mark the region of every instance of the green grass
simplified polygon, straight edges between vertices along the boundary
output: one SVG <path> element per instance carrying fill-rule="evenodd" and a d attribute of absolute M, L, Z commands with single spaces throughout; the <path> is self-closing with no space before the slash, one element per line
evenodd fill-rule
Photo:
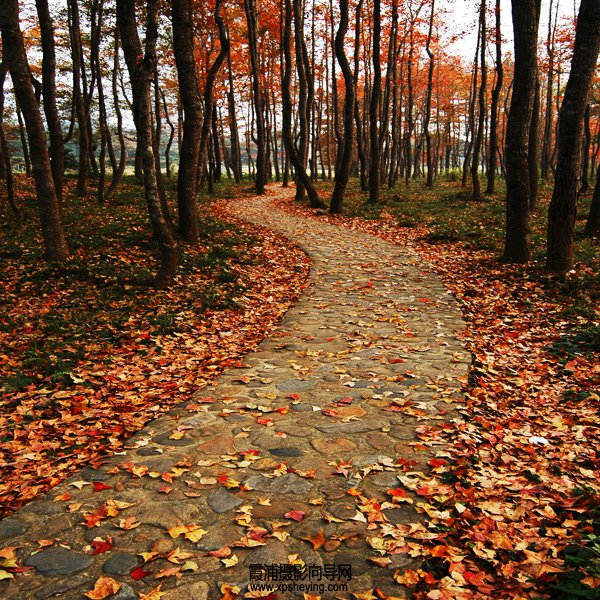
<path fill-rule="evenodd" d="M 189 314 L 197 315 L 208 309 L 234 308 L 243 288 L 236 265 L 249 264 L 253 258 L 247 250 L 255 243 L 254 238 L 207 214 L 208 198 L 203 205 L 200 218 L 201 239 L 197 247 L 182 249 L 177 282 L 172 289 L 158 293 L 152 286 L 153 273 L 157 265 L 157 248 L 151 234 L 142 189 L 130 178 L 126 178 L 113 205 L 99 206 L 92 195 L 82 199 L 69 192 L 64 201 L 63 221 L 72 256 L 62 263 L 49 263 L 43 260 L 43 250 L 35 202 L 24 178 L 19 178 L 19 191 L 28 216 L 24 224 L 17 226 L 4 206 L 0 210 L 0 255 L 2 259 L 3 291 L 0 300 L 0 331 L 9 341 L 11 364 L 0 373 L 0 386 L 7 390 L 20 389 L 41 381 L 69 383 L 69 371 L 98 346 L 105 352 L 129 344 L 142 333 L 166 335 L 184 331 L 193 326 Z"/>

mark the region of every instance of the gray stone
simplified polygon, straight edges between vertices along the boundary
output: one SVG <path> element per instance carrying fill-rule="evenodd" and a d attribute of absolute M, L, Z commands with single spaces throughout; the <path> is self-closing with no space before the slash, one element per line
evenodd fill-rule
<path fill-rule="evenodd" d="M 191 583 L 189 580 L 184 580 L 176 587 L 170 590 L 167 590 L 163 597 L 163 600 L 207 600 L 209 596 L 210 587 L 205 581 L 199 581 Z"/>
<path fill-rule="evenodd" d="M 120 588 L 116 595 L 112 596 L 110 600 L 137 600 L 138 596 L 136 593 L 129 585 L 122 583 Z"/>
<path fill-rule="evenodd" d="M 227 512 L 239 506 L 243 503 L 243 500 L 228 492 L 223 488 L 219 488 L 216 492 L 207 498 L 207 502 L 212 510 L 220 514 Z"/>
<path fill-rule="evenodd" d="M 284 475 L 270 479 L 260 475 L 254 476 L 247 479 L 245 483 L 252 489 L 263 492 L 269 492 L 285 494 L 303 494 L 313 489 L 313 484 L 292 473 L 286 473 Z"/>
<path fill-rule="evenodd" d="M 298 412 L 309 412 L 313 411 L 312 405 L 311 405 L 307 403 L 299 403 L 295 404 L 292 404 L 291 407 L 292 410 Z"/>
<path fill-rule="evenodd" d="M 160 449 L 151 447 L 143 447 L 136 451 L 136 453 L 140 456 L 150 456 L 159 455 L 163 453 Z"/>
<path fill-rule="evenodd" d="M 288 564 L 288 560 L 289 550 L 288 545 L 280 541 L 270 541 L 266 546 L 262 546 L 250 552 L 247 556 L 244 562 L 246 565 L 255 564 L 261 565 L 282 564 Z"/>
<path fill-rule="evenodd" d="M 64 503 L 57 503 L 46 501 L 34 501 L 23 508 L 22 511 L 29 512 L 40 515 L 53 515 L 60 514 L 65 512 L 65 508 Z"/>
<path fill-rule="evenodd" d="M 93 562 L 92 558 L 83 554 L 59 547 L 52 547 L 30 556 L 23 561 L 23 565 L 35 567 L 36 570 L 46 576 L 59 575 L 70 575 L 83 570 L 90 566 Z"/>
<path fill-rule="evenodd" d="M 301 456 L 305 453 L 301 450 L 296 448 L 288 447 L 282 447 L 278 448 L 267 449 L 269 453 L 275 456 L 282 457 L 292 457 Z"/>
<path fill-rule="evenodd" d="M 276 387 L 281 391 L 286 393 L 303 392 L 312 389 L 315 385 L 315 381 L 311 381 L 295 379 L 289 379 L 291 380 L 286 380 L 276 383 Z"/>
<path fill-rule="evenodd" d="M 22 521 L 16 518 L 6 518 L 0 522 L 0 539 L 4 539 L 20 535 L 26 531 L 27 531 L 27 525 Z"/>
<path fill-rule="evenodd" d="M 197 442 L 195 439 L 189 438 L 184 437 L 180 439 L 172 439 L 168 436 L 172 434 L 163 434 L 153 438 L 153 442 L 164 446 L 183 447 L 191 445 Z"/>
<path fill-rule="evenodd" d="M 222 525 L 209 530 L 209 532 L 203 536 L 196 546 L 199 550 L 208 551 L 218 550 L 239 540 L 243 536 L 242 531 L 232 526 Z"/>
<path fill-rule="evenodd" d="M 135 555 L 118 552 L 113 554 L 103 566 L 103 571 L 108 574 L 119 575 L 124 575 L 129 573 L 138 566 L 138 559 Z"/>
<path fill-rule="evenodd" d="M 45 582 L 42 588 L 35 592 L 34 596 L 36 600 L 45 600 L 54 597 L 63 598 L 68 591 L 78 588 L 85 589 L 91 589 L 93 585 L 88 575 L 83 573 L 67 578 L 52 582 Z M 31 597 L 20 594 L 9 598 L 18 598 L 19 600 Z M 111 600 L 116 600 L 116 597 L 112 597 Z"/>
<path fill-rule="evenodd" d="M 85 467 L 79 472 L 78 478 L 82 478 L 86 481 L 95 482 L 105 481 L 110 478 L 109 474 L 102 470 L 94 469 L 91 467 Z"/>

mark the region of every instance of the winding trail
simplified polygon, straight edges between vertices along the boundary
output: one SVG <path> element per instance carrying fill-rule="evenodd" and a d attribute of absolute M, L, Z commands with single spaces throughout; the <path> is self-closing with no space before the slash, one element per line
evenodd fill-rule
<path fill-rule="evenodd" d="M 241 598 L 260 575 L 290 578 L 292 554 L 306 563 L 305 578 L 284 582 L 298 591 L 278 593 L 277 598 L 303 598 L 300 585 L 316 598 L 352 598 L 351 594 L 326 590 L 330 586 L 361 594 L 375 587 L 393 597 L 405 597 L 407 590 L 393 581 L 393 574 L 411 564 L 407 553 L 378 553 L 382 543 L 397 540 L 398 550 L 405 546 L 410 523 L 420 521 L 413 492 L 390 495 L 387 489 L 404 489 L 398 477 L 412 470 L 427 470 L 427 461 L 445 448 L 430 435 L 422 442 L 419 434 L 453 416 L 452 403 L 460 400 L 460 381 L 467 373 L 469 358 L 458 339 L 463 323 L 456 302 L 424 262 L 410 252 L 369 235 L 291 215 L 273 207 L 268 197 L 234 202 L 233 214 L 286 235 L 308 252 L 312 265 L 309 287 L 268 338 L 238 367 L 219 376 L 214 386 L 199 391 L 191 401 L 152 422 L 129 440 L 127 453 L 111 457 L 97 469 L 89 467 L 0 523 L 0 549 L 15 545 L 21 562 L 34 568 L 0 583 L 0 597 L 8 600 L 81 599 L 102 575 L 122 584 L 114 599 L 133 600 L 161 585 L 162 600 L 236 598 L 224 585 L 239 586 Z M 110 536 L 113 547 L 93 555 L 91 545 L 98 549 Z M 368 557 L 390 558 L 389 564 L 377 567 Z M 36 540 L 58 540 L 54 545 L 40 549 Z M 269 196 L 290 193 L 271 186 Z M 144 565 L 139 552 L 153 552 Z"/>

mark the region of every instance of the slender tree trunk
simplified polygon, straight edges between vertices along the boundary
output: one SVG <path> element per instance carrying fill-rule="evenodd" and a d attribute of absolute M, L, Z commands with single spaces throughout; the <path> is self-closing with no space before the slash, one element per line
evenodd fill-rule
<path fill-rule="evenodd" d="M 577 196 L 583 119 L 589 92 L 600 49 L 600 3 L 596 0 L 582 0 L 580 4 L 571 69 L 559 116 L 558 158 L 555 177 L 555 184 L 548 215 L 547 267 L 550 271 L 560 273 L 573 269 L 573 254 Z"/>
<path fill-rule="evenodd" d="M 117 0 L 117 21 L 123 46 L 123 50 L 131 81 L 133 96 L 133 111 L 139 145 L 143 150 L 143 170 L 145 195 L 153 231 L 158 243 L 160 254 L 160 265 L 155 280 L 155 286 L 161 289 L 172 284 L 177 269 L 178 255 L 176 242 L 162 209 L 157 183 L 152 121 L 151 85 L 156 67 L 156 39 L 158 34 L 157 15 L 157 0 L 147 0 L 145 48 L 142 48 L 137 29 L 135 0 Z"/>
<path fill-rule="evenodd" d="M 227 93 L 230 131 L 230 138 L 232 161 L 232 168 L 236 183 L 240 183 L 242 176 L 241 151 L 239 137 L 236 114 L 235 97 L 234 93 L 232 68 L 231 61 L 231 54 L 229 50 L 227 57 L 228 65 L 228 82 L 229 84 Z"/>
<path fill-rule="evenodd" d="M 83 66 L 79 12 L 77 0 L 68 0 L 69 24 L 72 57 L 73 89 L 73 100 L 77 117 L 79 142 L 79 158 L 77 192 L 77 196 L 83 196 L 87 193 L 88 177 L 88 169 L 91 141 L 89 137 L 88 118 L 85 108 L 84 94 L 82 92 L 82 70 Z"/>
<path fill-rule="evenodd" d="M 175 135 L 175 127 L 170 117 L 166 97 L 163 91 L 161 89 L 161 97 L 165 119 L 169 128 L 169 136 L 165 148 L 165 172 L 168 179 L 170 180 L 172 176 L 171 153 L 172 146 Z"/>
<path fill-rule="evenodd" d="M 585 227 L 584 234 L 588 236 L 600 236 L 600 167 L 596 171 L 596 180 L 591 202 L 590 209 Z"/>
<path fill-rule="evenodd" d="M 25 165 L 25 172 L 28 177 L 32 175 L 32 168 L 26 129 L 23 119 L 23 115 L 19 103 L 18 98 L 15 98 L 15 109 L 17 116 L 21 146 Z"/>
<path fill-rule="evenodd" d="M 539 128 L 540 106 L 540 84 L 538 75 L 536 82 L 529 136 L 529 142 L 528 165 L 530 191 L 529 196 L 530 211 L 534 211 L 537 207 L 539 188 L 539 171 L 538 167 L 539 161 Z"/>
<path fill-rule="evenodd" d="M 56 193 L 59 205 L 62 199 L 62 193 L 64 174 L 64 151 L 63 136 L 57 107 L 55 75 L 56 67 L 54 36 L 54 29 L 48 6 L 47 0 L 35 0 L 40 27 L 42 50 L 42 77 L 43 105 L 49 132 L 51 166 Z"/>
<path fill-rule="evenodd" d="M 479 175 L 479 169 L 481 158 L 481 150 L 483 145 L 485 121 L 485 104 L 487 80 L 487 70 L 485 57 L 486 53 L 487 26 L 486 23 L 486 0 L 481 0 L 480 11 L 480 33 L 481 37 L 480 48 L 480 69 L 481 73 L 478 100 L 478 107 L 479 111 L 478 115 L 477 132 L 474 138 L 473 156 L 471 166 L 471 177 L 473 186 L 472 197 L 474 201 L 481 201 L 481 189 Z"/>
<path fill-rule="evenodd" d="M 172 10 L 173 47 L 179 82 L 179 95 L 184 117 L 183 124 L 183 134 L 180 150 L 177 188 L 178 194 L 179 233 L 188 244 L 196 243 L 199 236 L 199 226 L 197 210 L 196 189 L 198 174 L 200 146 L 201 124 L 201 106 L 194 54 L 194 41 L 192 0 L 171 0 Z"/>
<path fill-rule="evenodd" d="M 8 67 L 4 59 L 0 64 L 0 153 L 2 157 L 3 165 L 3 175 L 6 182 L 6 191 L 8 203 L 18 222 L 22 221 L 24 216 L 22 207 L 17 200 L 14 189 L 14 181 L 12 163 L 10 149 L 7 142 L 4 127 L 4 87 L 6 75 L 8 71 Z"/>
<path fill-rule="evenodd" d="M 530 193 L 528 157 L 529 151 L 529 133 L 534 101 L 537 72 L 537 37 L 539 21 L 537 0 L 512 0 L 515 58 L 513 91 L 506 131 L 505 161 L 506 173 L 506 227 L 504 253 L 505 260 L 516 262 L 527 262 L 531 257 L 529 220 L 530 214 Z"/>
<path fill-rule="evenodd" d="M 426 45 L 426 51 L 429 58 L 428 80 L 424 124 L 424 132 L 426 143 L 426 152 L 427 172 L 426 187 L 432 188 L 433 184 L 433 166 L 432 145 L 431 134 L 429 130 L 431 115 L 431 109 L 433 85 L 434 65 L 434 55 L 431 49 L 431 41 L 433 29 L 433 23 L 435 7 L 435 0 L 431 0 L 431 8 L 428 33 Z"/>
<path fill-rule="evenodd" d="M 550 169 L 553 115 L 553 97 L 555 46 L 555 40 L 556 20 L 553 28 L 553 0 L 550 0 L 547 41 L 548 64 L 547 77 L 547 85 L 545 105 L 545 116 L 541 163 L 541 175 L 544 180 L 548 179 Z M 559 0 L 555 3 L 558 9 Z"/>
<path fill-rule="evenodd" d="M 380 159 L 379 132 L 378 128 L 381 92 L 381 59 L 380 55 L 381 51 L 380 45 L 381 41 L 381 0 L 373 0 L 373 79 L 370 103 L 370 153 L 369 176 L 369 195 L 368 202 L 375 205 L 379 200 L 380 176 Z"/>
<path fill-rule="evenodd" d="M 368 191 L 368 167 L 364 144 L 364 138 L 358 97 L 356 93 L 360 69 L 361 12 L 364 0 L 359 0 L 356 7 L 355 24 L 355 34 L 354 55 L 353 59 L 354 65 L 354 72 L 353 85 L 355 92 L 355 96 L 354 115 L 356 131 L 357 150 L 360 167 L 359 171 L 361 188 L 362 191 Z"/>
<path fill-rule="evenodd" d="M 257 196 L 265 193 L 265 188 L 267 181 L 267 166 L 266 143 L 264 116 L 264 102 L 261 88 L 260 73 L 260 65 L 258 49 L 258 35 L 257 8 L 254 0 L 244 0 L 244 5 L 248 28 L 248 38 L 249 50 L 251 62 L 254 108 L 256 116 L 256 142 L 257 146 L 256 173 L 255 187 Z"/>
<path fill-rule="evenodd" d="M 212 123 L 214 106 L 213 99 L 213 92 L 215 79 L 223 63 L 228 55 L 230 46 L 228 35 L 224 21 L 220 13 L 222 6 L 222 0 L 216 0 L 214 14 L 214 18 L 219 30 L 220 50 L 215 60 L 209 69 L 206 80 L 204 95 L 204 119 L 202 125 L 199 150 L 200 154 L 199 164 L 203 166 L 205 157 L 206 147 Z M 213 139 L 213 144 L 217 141 Z"/>
<path fill-rule="evenodd" d="M 354 81 L 352 72 L 344 50 L 344 40 L 348 27 L 348 0 L 340 0 L 340 22 L 335 38 L 335 53 L 344 77 L 345 87 L 344 111 L 343 150 L 341 158 L 336 161 L 340 168 L 336 173 L 335 185 L 332 196 L 330 207 L 330 213 L 342 213 L 344 196 L 349 177 L 354 138 L 353 123 L 354 119 L 355 97 Z"/>
<path fill-rule="evenodd" d="M 591 107 L 589 101 L 586 105 L 584 116 L 584 138 L 582 152 L 582 161 L 581 183 L 579 191 L 580 195 L 588 192 L 590 187 L 589 182 L 590 156 L 591 137 L 590 120 L 590 113 Z"/>
<path fill-rule="evenodd" d="M 106 200 L 110 200 L 114 198 L 116 190 L 122 179 L 125 170 L 127 159 L 127 153 L 123 128 L 123 121 L 118 90 L 118 75 L 120 71 L 119 54 L 119 31 L 116 27 L 114 36 L 113 69 L 111 81 L 112 85 L 113 105 L 117 122 L 117 135 L 120 152 L 118 165 L 113 172 L 111 182 L 106 192 L 105 196 Z"/>
<path fill-rule="evenodd" d="M 500 0 L 496 0 L 495 11 L 495 40 L 496 58 L 495 63 L 496 79 L 491 98 L 490 116 L 488 160 L 487 183 L 486 194 L 495 194 L 495 185 L 499 146 L 498 137 L 498 111 L 500 96 L 503 84 L 502 44 L 501 29 L 501 13 Z"/>
<path fill-rule="evenodd" d="M 318 208 L 324 208 L 324 205 L 320 199 L 314 186 L 307 174 L 300 153 L 295 147 L 292 131 L 292 106 L 291 91 L 292 65 L 291 42 L 292 10 L 291 0 L 285 0 L 285 14 L 283 44 L 284 52 L 284 70 L 282 82 L 282 107 L 283 119 L 282 128 L 283 138 L 286 148 L 287 157 L 294 168 L 299 181 L 304 187 L 308 194 L 311 207 Z"/>
<path fill-rule="evenodd" d="M 14 91 L 21 108 L 26 124 L 42 230 L 47 260 L 61 261 L 70 256 L 62 227 L 59 204 L 54 185 L 43 122 L 31 82 L 31 74 L 19 25 L 19 0 L 4 0 L 0 5 L 0 27 L 2 35 L 3 57 L 11 74 Z"/>

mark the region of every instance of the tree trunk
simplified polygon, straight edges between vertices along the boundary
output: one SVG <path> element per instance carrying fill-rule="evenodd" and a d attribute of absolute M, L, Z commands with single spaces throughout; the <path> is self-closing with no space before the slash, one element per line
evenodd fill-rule
<path fill-rule="evenodd" d="M 487 183 L 486 194 L 495 194 L 495 183 L 499 145 L 498 138 L 498 111 L 500 96 L 502 89 L 504 74 L 502 60 L 501 13 L 500 0 L 496 0 L 495 13 L 495 40 L 496 58 L 495 62 L 496 80 L 494 87 L 492 91 L 490 113 L 489 139 L 488 160 Z"/>
<path fill-rule="evenodd" d="M 580 195 L 588 192 L 590 187 L 589 182 L 590 154 L 591 139 L 590 118 L 590 111 L 591 109 L 589 101 L 586 105 L 584 116 L 584 138 L 582 150 L 582 159 L 583 161 L 581 173 L 581 185 L 579 191 Z"/>
<path fill-rule="evenodd" d="M 381 0 L 373 0 L 373 79 L 370 103 L 370 153 L 369 176 L 369 195 L 368 202 L 375 205 L 379 200 L 380 176 L 380 159 L 379 132 L 378 128 L 381 90 L 381 59 L 380 55 L 381 51 L 380 47 L 381 37 Z"/>
<path fill-rule="evenodd" d="M 530 189 L 529 198 L 530 211 L 534 211 L 537 207 L 539 187 L 539 172 L 538 168 L 539 158 L 539 139 L 540 95 L 540 86 L 539 77 L 537 77 L 536 82 L 533 107 L 529 133 L 529 145 L 528 162 L 529 184 Z"/>
<path fill-rule="evenodd" d="M 81 45 L 81 36 L 78 4 L 76 0 L 68 0 L 69 26 L 72 58 L 73 90 L 73 100 L 77 117 L 79 142 L 79 158 L 77 192 L 77 196 L 83 196 L 87 193 L 88 177 L 88 169 L 91 141 L 89 137 L 88 122 L 82 90 L 82 73 L 83 63 Z"/>
<path fill-rule="evenodd" d="M 233 81 L 233 77 L 231 61 L 231 52 L 229 51 L 227 56 L 228 66 L 228 90 L 227 94 L 228 102 L 229 121 L 232 167 L 236 183 L 240 183 L 242 178 L 242 172 L 241 151 L 237 124 L 235 100 Z"/>
<path fill-rule="evenodd" d="M 485 57 L 486 53 L 487 26 L 486 25 L 486 0 L 481 0 L 480 11 L 480 33 L 481 37 L 480 48 L 480 69 L 481 73 L 478 100 L 478 106 L 479 112 L 478 116 L 477 131 L 474 137 L 473 153 L 471 167 L 471 177 L 473 186 L 472 197 L 474 201 L 481 201 L 481 189 L 479 177 L 479 168 L 481 157 L 481 149 L 483 145 L 485 118 L 485 103 L 487 79 L 487 73 Z"/>
<path fill-rule="evenodd" d="M 51 166 L 56 193 L 59 205 L 62 199 L 62 193 L 64 174 L 64 147 L 62 130 L 56 102 L 56 89 L 55 76 L 56 66 L 53 23 L 50 14 L 47 0 L 36 0 L 37 13 L 40 25 L 40 30 L 42 49 L 42 79 L 43 101 L 44 110 L 48 127 L 50 146 L 50 156 Z"/>
<path fill-rule="evenodd" d="M 308 194 L 311 207 L 324 207 L 311 180 L 308 176 L 301 157 L 294 143 L 292 131 L 292 103 L 290 86 L 292 73 L 291 36 L 292 12 L 291 0 L 285 0 L 285 19 L 283 40 L 284 58 L 284 70 L 282 82 L 282 114 L 283 118 L 282 129 L 282 133 L 287 155 L 296 172 L 296 176 L 304 187 Z"/>
<path fill-rule="evenodd" d="M 204 163 L 206 148 L 213 118 L 214 103 L 213 102 L 213 93 L 215 78 L 229 52 L 230 45 L 227 31 L 222 17 L 220 13 L 222 5 L 222 0 L 216 0 L 214 14 L 214 18 L 219 30 L 220 50 L 215 60 L 209 69 L 207 75 L 204 94 L 204 117 L 201 131 L 199 152 L 200 154 L 199 164 L 203 165 Z M 218 143 L 218 138 L 216 141 L 213 136 L 213 144 Z"/>
<path fill-rule="evenodd" d="M 558 158 L 555 177 L 555 184 L 548 215 L 547 267 L 550 271 L 561 273 L 573 269 L 573 253 L 577 198 L 583 118 L 591 83 L 600 49 L 600 3 L 596 0 L 582 0 L 580 4 L 571 69 L 559 115 L 558 132 Z"/>
<path fill-rule="evenodd" d="M 584 234 L 588 236 L 600 236 L 600 168 L 598 168 L 596 172 L 596 180 L 591 202 L 590 209 L 585 227 Z"/>
<path fill-rule="evenodd" d="M 244 5 L 248 29 L 248 41 L 251 64 L 254 108 L 256 116 L 256 139 L 257 149 L 255 188 L 257 196 L 265 193 L 265 188 L 267 180 L 266 139 L 265 133 L 263 97 L 260 78 L 260 69 L 258 47 L 258 35 L 257 8 L 254 0 L 244 0 Z"/>
<path fill-rule="evenodd" d="M 343 74 L 345 85 L 343 143 L 342 157 L 336 161 L 340 168 L 336 173 L 335 183 L 330 206 L 330 213 L 341 213 L 343 209 L 343 203 L 345 191 L 349 179 L 354 133 L 353 128 L 355 99 L 354 78 L 349 63 L 344 51 L 344 40 L 348 27 L 348 0 L 340 0 L 340 22 L 335 38 L 335 53 Z"/>
<path fill-rule="evenodd" d="M 179 233 L 187 243 L 196 243 L 199 236 L 199 226 L 197 210 L 196 189 L 198 175 L 201 127 L 201 106 L 194 54 L 194 38 L 192 0 L 172 0 L 173 47 L 178 76 L 180 101 L 183 109 L 183 134 L 180 150 L 177 188 L 178 194 Z"/>
<path fill-rule="evenodd" d="M 549 15 L 547 41 L 548 64 L 547 77 L 547 85 L 545 107 L 546 105 L 543 140 L 542 145 L 541 168 L 541 175 L 544 180 L 548 179 L 550 169 L 551 153 L 552 130 L 553 114 L 553 89 L 554 69 L 555 47 L 555 41 L 556 19 L 553 26 L 553 18 L 552 14 L 553 6 L 553 0 L 550 0 L 549 9 Z M 557 0 L 556 7 L 558 9 L 559 0 Z"/>
<path fill-rule="evenodd" d="M 534 100 L 537 72 L 537 38 L 539 19 L 539 13 L 536 0 L 512 0 L 515 58 L 513 91 L 506 131 L 505 161 L 506 175 L 506 224 L 504 254 L 504 259 L 515 262 L 527 262 L 530 258 L 530 230 L 529 226 L 530 202 L 529 167 L 528 163 L 529 145 L 529 133 Z"/>
<path fill-rule="evenodd" d="M 434 55 L 431 49 L 431 43 L 435 5 L 435 0 L 431 0 L 431 9 L 426 47 L 426 51 L 429 58 L 428 80 L 425 112 L 424 121 L 424 132 L 426 143 L 426 152 L 427 172 L 426 187 L 432 188 L 433 184 L 433 166 L 432 145 L 431 134 L 429 130 L 431 114 L 431 108 L 433 87 L 434 61 Z"/>
<path fill-rule="evenodd" d="M 157 288 L 164 288 L 172 284 L 176 273 L 178 258 L 176 242 L 162 209 L 156 175 L 152 121 L 151 85 L 156 67 L 156 40 L 158 32 L 157 19 L 157 0 L 147 0 L 145 48 L 143 50 L 137 31 L 135 0 L 117 0 L 117 20 L 125 58 L 130 76 L 133 98 L 133 113 L 139 145 L 143 152 L 142 160 L 145 195 L 154 235 L 157 240 L 160 253 L 160 266 L 154 282 Z"/>
<path fill-rule="evenodd" d="M 0 153 L 2 157 L 3 165 L 3 175 L 6 182 L 6 191 L 8 203 L 16 218 L 20 223 L 24 216 L 22 208 L 16 197 L 14 190 L 14 181 L 11 156 L 10 149 L 7 142 L 4 127 L 4 85 L 8 67 L 4 59 L 0 64 Z"/>
<path fill-rule="evenodd" d="M 27 130 L 34 179 L 47 260 L 58 261 L 66 259 L 69 253 L 61 222 L 59 204 L 54 185 L 43 122 L 31 82 L 31 74 L 19 25 L 19 0 L 4 0 L 0 5 L 0 28 L 2 33 L 3 55 L 11 75 L 15 94 L 22 110 Z"/>
<path fill-rule="evenodd" d="M 113 104 L 117 121 L 117 136 L 119 143 L 120 152 L 118 165 L 113 172 L 111 182 L 106 192 L 105 197 L 108 201 L 115 197 L 116 190 L 123 176 L 125 170 L 127 158 L 127 154 L 123 129 L 123 122 L 118 91 L 118 75 L 120 71 L 119 54 L 119 32 L 117 27 L 114 36 L 113 64 L 112 81 Z"/>

